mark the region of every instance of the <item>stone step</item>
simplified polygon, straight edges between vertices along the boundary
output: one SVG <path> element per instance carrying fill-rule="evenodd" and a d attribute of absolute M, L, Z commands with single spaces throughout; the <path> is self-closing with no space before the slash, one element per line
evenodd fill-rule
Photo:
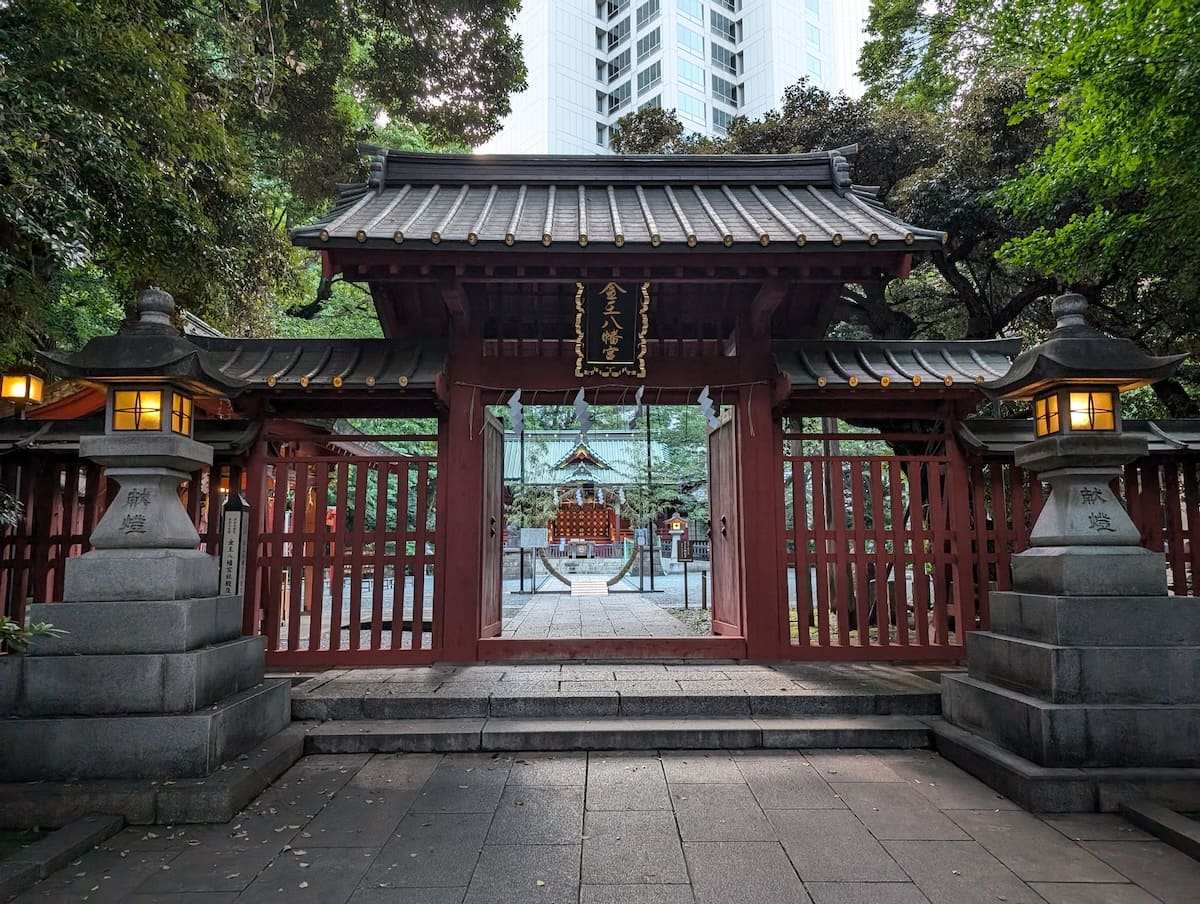
<path fill-rule="evenodd" d="M 571 580 L 571 597 L 607 596 L 609 592 L 606 577 L 576 577 Z"/>
<path fill-rule="evenodd" d="M 0 758 L 5 782 L 75 779 L 173 779 L 207 776 L 224 763 L 253 748 L 262 739 L 284 729 L 288 723 L 287 700 L 289 681 L 269 678 L 257 686 L 195 712 L 174 714 L 103 715 L 0 719 Z"/>
<path fill-rule="evenodd" d="M 919 690 L 888 692 L 785 692 L 778 689 L 747 689 L 734 692 L 654 693 L 631 686 L 629 690 L 571 694 L 559 693 L 529 694 L 497 688 L 485 692 L 449 691 L 422 694 L 406 693 L 401 685 L 378 685 L 352 694 L 332 685 L 331 692 L 319 687 L 310 693 L 301 684 L 292 691 L 292 716 L 298 720 L 336 721 L 407 719 L 507 718 L 562 718 L 585 719 L 612 717 L 663 718 L 766 717 L 902 715 L 915 716 L 940 714 L 942 697 L 938 691 Z"/>
<path fill-rule="evenodd" d="M 1197 769 L 1200 765 L 1200 705 L 1114 704 L 1068 704 L 1054 703 L 964 674 L 943 676 L 944 717 L 953 725 L 984 736 L 1004 748 L 1039 765 L 1049 767 L 1175 767 Z"/>
<path fill-rule="evenodd" d="M 790 718 L 699 718 L 677 719 L 634 718 L 572 719 L 465 719 L 337 721 L 314 724 L 306 730 L 305 753 L 309 754 L 427 752 L 661 749 L 866 748 L 912 749 L 931 746 L 931 730 L 923 720 L 901 716 L 809 716 Z"/>
<path fill-rule="evenodd" d="M 983 682 L 993 682 L 1026 694 L 1057 703 L 1116 704 L 1200 704 L 1200 675 L 1196 646 L 1060 646 L 981 630 L 968 635 L 969 675 Z"/>

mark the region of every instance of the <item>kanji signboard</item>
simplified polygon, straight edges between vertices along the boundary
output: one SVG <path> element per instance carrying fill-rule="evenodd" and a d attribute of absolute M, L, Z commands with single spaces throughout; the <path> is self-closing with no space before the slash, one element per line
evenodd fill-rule
<path fill-rule="evenodd" d="M 649 283 L 627 287 L 611 281 L 602 285 L 577 284 L 576 305 L 576 376 L 645 376 L 645 341 L 648 328 Z"/>

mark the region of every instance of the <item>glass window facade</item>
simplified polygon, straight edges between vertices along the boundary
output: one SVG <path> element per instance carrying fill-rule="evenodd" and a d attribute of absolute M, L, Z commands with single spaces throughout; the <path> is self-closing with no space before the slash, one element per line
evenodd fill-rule
<path fill-rule="evenodd" d="M 710 14 L 711 29 L 714 34 L 727 40 L 732 43 L 736 43 L 736 27 L 734 22 L 728 18 L 714 10 Z"/>
<path fill-rule="evenodd" d="M 679 112 L 686 118 L 703 125 L 707 125 L 706 114 L 706 104 L 701 100 L 684 92 L 680 92 L 678 100 Z"/>
<path fill-rule="evenodd" d="M 637 45 L 637 60 L 641 62 L 655 52 L 661 47 L 661 27 L 656 27 L 638 40 Z"/>
<path fill-rule="evenodd" d="M 712 85 L 712 94 L 715 100 L 719 100 L 735 108 L 738 107 L 738 94 L 737 87 L 730 82 L 714 74 L 711 79 Z"/>
<path fill-rule="evenodd" d="M 680 56 L 677 63 L 680 83 L 694 87 L 703 91 L 705 87 L 705 72 L 703 68 L 685 57 Z"/>
<path fill-rule="evenodd" d="M 737 54 L 733 51 L 721 45 L 714 42 L 711 46 L 711 59 L 714 67 L 734 75 L 738 74 L 738 65 Z"/>
<path fill-rule="evenodd" d="M 677 38 L 680 49 L 685 50 L 703 58 L 704 54 L 704 46 L 705 40 L 702 35 L 681 24 L 677 26 Z"/>
<path fill-rule="evenodd" d="M 639 96 L 660 83 L 662 78 L 662 65 L 660 61 L 656 61 L 638 73 L 637 79 Z"/>

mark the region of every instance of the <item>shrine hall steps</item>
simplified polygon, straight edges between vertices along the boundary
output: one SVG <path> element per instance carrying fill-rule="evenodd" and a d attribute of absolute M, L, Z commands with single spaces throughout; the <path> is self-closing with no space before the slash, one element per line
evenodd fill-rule
<path fill-rule="evenodd" d="M 870 680 L 817 682 L 809 679 L 810 687 L 748 686 L 706 692 L 658 692 L 649 685 L 629 681 L 622 690 L 564 693 L 543 688 L 525 694 L 500 682 L 475 686 L 441 687 L 422 693 L 404 681 L 356 682 L 353 671 L 339 672 L 332 681 L 316 676 L 293 687 L 293 718 L 304 725 L 306 753 L 502 751 L 547 750 L 823 748 L 912 748 L 932 746 L 932 732 L 926 720 L 940 713 L 940 693 L 936 683 L 899 669 L 880 680 L 879 667 L 872 667 Z"/>

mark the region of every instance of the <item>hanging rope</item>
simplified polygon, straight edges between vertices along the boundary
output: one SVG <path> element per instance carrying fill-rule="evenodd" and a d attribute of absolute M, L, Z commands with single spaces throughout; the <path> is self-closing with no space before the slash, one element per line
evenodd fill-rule
<path fill-rule="evenodd" d="M 638 550 L 636 546 L 631 549 L 629 557 L 617 574 L 606 581 L 606 585 L 610 587 L 614 586 L 626 576 L 635 562 L 638 554 Z"/>
<path fill-rule="evenodd" d="M 556 570 L 551 564 L 543 548 L 538 548 L 537 553 L 540 560 L 543 564 L 548 574 L 567 586 L 571 586 L 571 582 Z"/>

